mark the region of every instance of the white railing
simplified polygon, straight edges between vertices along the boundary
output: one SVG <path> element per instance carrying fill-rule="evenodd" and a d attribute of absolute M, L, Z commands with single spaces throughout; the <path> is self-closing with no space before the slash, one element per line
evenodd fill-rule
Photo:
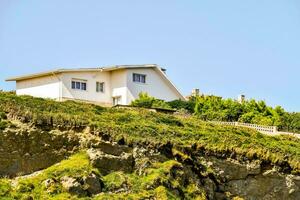
<path fill-rule="evenodd" d="M 261 132 L 276 133 L 277 131 L 277 127 L 275 126 L 265 126 L 254 124 L 244 123 L 236 122 L 236 126 L 246 127 L 256 129 L 256 130 Z"/>
<path fill-rule="evenodd" d="M 287 132 L 279 132 L 277 128 L 277 126 L 266 126 L 254 124 L 245 123 L 237 122 L 230 122 L 214 121 L 210 121 L 211 123 L 223 125 L 237 126 L 241 127 L 245 127 L 249 128 L 254 129 L 262 133 L 270 135 L 282 135 L 280 134 L 287 135 L 291 135 L 300 138 L 300 134 L 293 133 Z"/>

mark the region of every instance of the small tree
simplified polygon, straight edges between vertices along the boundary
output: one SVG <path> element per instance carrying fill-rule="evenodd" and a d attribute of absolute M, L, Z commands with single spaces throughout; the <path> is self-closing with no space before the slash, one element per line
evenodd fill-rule
<path fill-rule="evenodd" d="M 139 98 L 133 101 L 132 101 L 131 105 L 136 107 L 151 108 L 171 108 L 166 102 L 162 100 L 156 99 L 153 97 L 152 97 L 146 93 L 140 93 L 139 96 Z"/>
<path fill-rule="evenodd" d="M 131 105 L 137 107 L 151 108 L 155 99 L 155 98 L 150 96 L 146 93 L 141 92 L 140 94 L 139 92 L 139 98 L 131 102 Z"/>

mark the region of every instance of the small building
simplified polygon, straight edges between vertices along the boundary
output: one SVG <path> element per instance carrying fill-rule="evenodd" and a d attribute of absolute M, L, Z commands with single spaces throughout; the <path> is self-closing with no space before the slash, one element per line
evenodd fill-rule
<path fill-rule="evenodd" d="M 191 96 L 195 97 L 200 96 L 200 89 L 196 88 L 192 90 Z"/>
<path fill-rule="evenodd" d="M 246 96 L 242 94 L 238 96 L 238 102 L 242 104 L 243 103 L 245 102 L 246 98 Z"/>
<path fill-rule="evenodd" d="M 78 100 L 107 106 L 120 105 L 128 105 L 138 97 L 139 93 L 144 92 L 148 93 L 150 96 L 167 101 L 179 99 L 185 100 L 184 97 L 167 77 L 165 71 L 167 70 L 160 68 L 158 65 L 152 64 L 146 65 L 119 65 L 107 67 L 70 69 L 61 69 L 9 78 L 5 81 L 16 81 L 16 95 L 30 95 L 35 97 L 50 98 L 60 101 L 71 100 Z"/>

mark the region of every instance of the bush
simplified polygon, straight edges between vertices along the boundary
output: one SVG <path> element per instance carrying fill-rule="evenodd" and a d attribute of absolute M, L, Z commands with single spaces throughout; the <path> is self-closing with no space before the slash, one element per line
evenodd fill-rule
<path fill-rule="evenodd" d="M 182 110 L 182 109 L 186 110 L 190 113 L 193 113 L 194 111 L 195 105 L 195 101 L 191 100 L 187 101 L 181 100 L 176 100 L 168 102 L 168 105 L 172 108 L 178 110 Z"/>
<path fill-rule="evenodd" d="M 151 108 L 155 99 L 156 98 L 154 98 L 150 96 L 146 93 L 140 93 L 139 96 L 139 98 L 131 102 L 131 105 L 136 107 Z"/>
<path fill-rule="evenodd" d="M 139 98 L 133 101 L 132 101 L 131 105 L 136 107 L 151 108 L 164 108 L 168 109 L 171 108 L 166 102 L 162 100 L 156 99 L 155 98 L 150 96 L 146 93 L 140 93 L 139 96 Z"/>
<path fill-rule="evenodd" d="M 215 121 L 213 120 L 222 121 L 238 121 L 248 123 L 271 126 L 277 126 L 279 130 L 286 131 L 296 132 L 300 132 L 300 113 L 291 113 L 285 112 L 283 108 L 279 106 L 273 108 L 269 106 L 268 107 L 264 101 L 256 101 L 253 99 L 239 103 L 238 101 L 230 99 L 223 99 L 222 97 L 212 96 L 203 96 L 192 97 L 187 103 L 179 102 L 181 101 L 169 102 L 170 107 L 183 107 L 187 104 L 191 103 L 190 104 L 194 103 L 194 109 L 193 113 L 201 119 Z"/>
<path fill-rule="evenodd" d="M 171 108 L 165 101 L 161 100 L 155 99 L 152 105 L 152 108 L 158 108 L 171 109 Z"/>

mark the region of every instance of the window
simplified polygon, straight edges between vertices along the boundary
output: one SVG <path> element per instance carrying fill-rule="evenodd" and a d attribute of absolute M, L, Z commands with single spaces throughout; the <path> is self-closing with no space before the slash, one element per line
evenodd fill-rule
<path fill-rule="evenodd" d="M 80 89 L 80 82 L 75 82 L 76 84 L 76 89 Z"/>
<path fill-rule="evenodd" d="M 72 81 L 72 89 L 75 89 L 76 82 L 74 81 Z"/>
<path fill-rule="evenodd" d="M 133 73 L 133 82 L 146 83 L 146 75 L 142 74 L 139 74 Z"/>
<path fill-rule="evenodd" d="M 78 90 L 82 90 L 86 91 L 87 89 L 87 85 L 86 81 L 82 80 L 72 80 L 71 84 L 71 88 L 74 89 Z"/>
<path fill-rule="evenodd" d="M 96 92 L 102 92 L 103 94 L 104 90 L 104 82 L 96 82 Z"/>
<path fill-rule="evenodd" d="M 81 82 L 81 90 L 86 90 L 86 82 Z"/>

